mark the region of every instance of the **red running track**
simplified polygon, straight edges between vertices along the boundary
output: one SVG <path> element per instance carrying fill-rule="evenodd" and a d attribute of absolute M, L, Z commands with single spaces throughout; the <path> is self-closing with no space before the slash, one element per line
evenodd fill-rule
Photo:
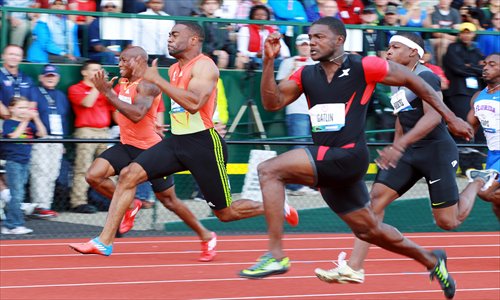
<path fill-rule="evenodd" d="M 287 255 L 292 259 L 292 267 L 288 273 L 259 280 L 240 279 L 236 275 L 239 270 L 252 264 L 256 258 L 266 251 L 267 240 L 265 236 L 219 236 L 218 254 L 214 261 L 209 263 L 197 262 L 199 243 L 194 237 L 124 238 L 115 242 L 115 251 L 112 256 L 82 255 L 72 251 L 66 244 L 77 240 L 42 240 L 0 241 L 0 299 L 242 299 L 444 299 L 438 283 L 429 281 L 427 270 L 412 260 L 372 246 L 365 267 L 367 275 L 364 284 L 327 284 L 317 279 L 313 271 L 316 267 L 329 268 L 335 266 L 330 262 L 335 259 L 340 251 L 346 251 L 349 255 L 353 242 L 352 234 L 303 234 L 287 236 L 284 243 Z M 456 300 L 500 300 L 500 232 L 456 233 L 427 233 L 407 234 L 416 242 L 429 249 L 444 248 L 448 254 L 448 267 L 457 282 Z"/>

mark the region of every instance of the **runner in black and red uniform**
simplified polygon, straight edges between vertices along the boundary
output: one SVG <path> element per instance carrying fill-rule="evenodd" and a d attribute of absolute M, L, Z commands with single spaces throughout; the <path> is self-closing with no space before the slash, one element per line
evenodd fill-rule
<path fill-rule="evenodd" d="M 396 228 L 383 223 L 376 217 L 369 204 L 369 196 L 363 177 L 367 169 L 369 156 L 364 133 L 368 103 L 377 82 L 389 85 L 406 86 L 436 109 L 443 117 L 454 134 L 468 138 L 472 137 L 472 129 L 466 122 L 458 118 L 445 106 L 437 93 L 419 77 L 403 66 L 374 57 L 362 57 L 345 53 L 343 48 L 346 36 L 345 24 L 334 18 L 326 17 L 314 22 L 309 31 L 311 42 L 311 58 L 320 62 L 316 65 L 306 66 L 278 85 L 273 80 L 273 60 L 279 52 L 279 35 L 272 35 L 266 39 L 261 86 L 262 103 L 266 110 L 276 111 L 286 106 L 304 93 L 308 99 L 312 127 L 314 146 L 289 151 L 260 164 L 258 168 L 270 240 L 268 253 L 261 257 L 255 265 L 240 272 L 240 276 L 248 278 L 259 278 L 287 272 L 290 266 L 289 258 L 285 256 L 282 246 L 283 219 L 284 191 L 284 184 L 295 183 L 318 187 L 328 205 L 348 224 L 357 237 L 388 250 L 413 258 L 426 267 L 439 281 L 447 297 L 452 298 L 455 292 L 454 281 L 446 270 L 446 255 L 443 250 L 428 251 L 402 236 Z"/>

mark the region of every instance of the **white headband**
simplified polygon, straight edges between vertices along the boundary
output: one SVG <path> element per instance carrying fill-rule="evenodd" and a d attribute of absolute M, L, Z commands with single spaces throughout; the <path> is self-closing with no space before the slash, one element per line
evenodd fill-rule
<path fill-rule="evenodd" d="M 420 58 L 422 58 L 424 54 L 424 52 L 423 48 L 413 41 L 403 36 L 399 35 L 396 35 L 392 36 L 389 42 L 389 44 L 393 42 L 398 42 L 405 45 L 409 47 L 409 48 L 416 49 Z"/>

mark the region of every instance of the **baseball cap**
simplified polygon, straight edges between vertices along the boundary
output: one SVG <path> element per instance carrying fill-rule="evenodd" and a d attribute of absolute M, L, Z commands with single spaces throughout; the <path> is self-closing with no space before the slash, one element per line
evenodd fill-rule
<path fill-rule="evenodd" d="M 396 6 L 392 5 L 388 5 L 386 10 L 385 14 L 398 14 L 398 11 Z"/>
<path fill-rule="evenodd" d="M 364 8 L 362 12 L 362 14 L 365 14 L 376 13 L 376 11 L 375 7 L 371 6 L 368 6 Z"/>
<path fill-rule="evenodd" d="M 43 67 L 43 69 L 41 75 L 45 76 L 48 75 L 55 75 L 59 76 L 58 70 L 57 67 L 51 64 L 48 64 Z"/>
<path fill-rule="evenodd" d="M 298 35 L 295 41 L 296 45 L 302 45 L 304 43 L 310 44 L 310 40 L 308 35 L 306 34 L 302 34 Z"/>
<path fill-rule="evenodd" d="M 477 30 L 476 26 L 472 23 L 470 22 L 465 22 L 461 24 L 460 23 L 459 30 L 461 32 L 467 30 L 471 32 L 475 32 Z"/>

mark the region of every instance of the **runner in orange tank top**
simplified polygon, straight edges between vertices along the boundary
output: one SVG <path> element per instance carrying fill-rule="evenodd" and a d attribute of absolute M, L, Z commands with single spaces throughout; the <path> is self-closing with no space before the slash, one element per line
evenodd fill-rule
<path fill-rule="evenodd" d="M 171 122 L 172 135 L 140 154 L 130 165 L 123 169 L 111 204 L 105 226 L 99 237 L 94 240 L 103 251 L 112 252 L 114 234 L 118 228 L 122 217 L 133 200 L 136 186 L 144 181 L 171 175 L 177 172 L 188 170 L 193 175 L 215 216 L 225 222 L 253 217 L 264 213 L 264 208 L 261 202 L 245 199 L 232 201 L 230 187 L 226 167 L 228 157 L 226 144 L 213 127 L 212 118 L 214 112 L 216 89 L 219 76 L 218 68 L 212 60 L 201 54 L 201 48 L 204 37 L 203 29 L 195 22 L 180 22 L 173 27 L 168 43 L 168 52 L 179 61 L 170 68 L 171 83 L 162 78 L 158 72 L 155 59 L 152 67 L 147 69 L 137 63 L 133 63 L 134 74 L 140 74 L 146 80 L 155 84 L 172 99 Z M 285 208 L 286 220 L 293 225 L 298 225 L 298 215 L 294 208 Z M 91 249 L 81 253 L 96 253 Z"/>
<path fill-rule="evenodd" d="M 117 109 L 116 119 L 121 131 L 121 142 L 108 149 L 95 160 L 87 172 L 86 178 L 89 184 L 102 194 L 110 198 L 114 197 L 116 187 L 110 177 L 118 174 L 122 177 L 127 177 L 121 170 L 147 149 L 161 141 L 161 137 L 156 133 L 156 117 L 162 96 L 159 88 L 150 82 L 143 79 L 143 72 L 133 72 L 134 65 L 147 67 L 148 58 L 146 53 L 141 47 L 130 47 L 121 53 L 119 65 L 121 78 L 119 82 L 118 95 L 112 88 L 112 84 L 116 77 L 107 82 L 104 72 L 100 71 L 93 79 L 93 83 L 99 91 L 107 97 L 109 102 Z M 157 197 L 165 207 L 175 213 L 192 229 L 197 233 L 202 242 L 202 251 L 199 261 L 210 261 L 215 257 L 216 235 L 205 228 L 196 218 L 184 203 L 177 198 L 174 189 L 173 177 L 168 177 L 150 178 L 149 180 Z M 133 227 L 134 219 L 142 205 L 141 201 L 134 200 L 121 207 L 122 211 L 117 213 L 110 209 L 108 218 L 116 218 L 118 226 L 112 230 L 114 238 L 116 230 L 120 233 L 126 233 Z M 110 255 L 112 251 L 102 251 L 100 239 L 96 238 L 86 243 L 70 244 L 70 247 L 81 253 L 90 253 L 106 255 Z M 135 187 L 131 194 L 133 200 L 135 193 Z M 111 206 L 119 201 L 114 199 Z"/>

